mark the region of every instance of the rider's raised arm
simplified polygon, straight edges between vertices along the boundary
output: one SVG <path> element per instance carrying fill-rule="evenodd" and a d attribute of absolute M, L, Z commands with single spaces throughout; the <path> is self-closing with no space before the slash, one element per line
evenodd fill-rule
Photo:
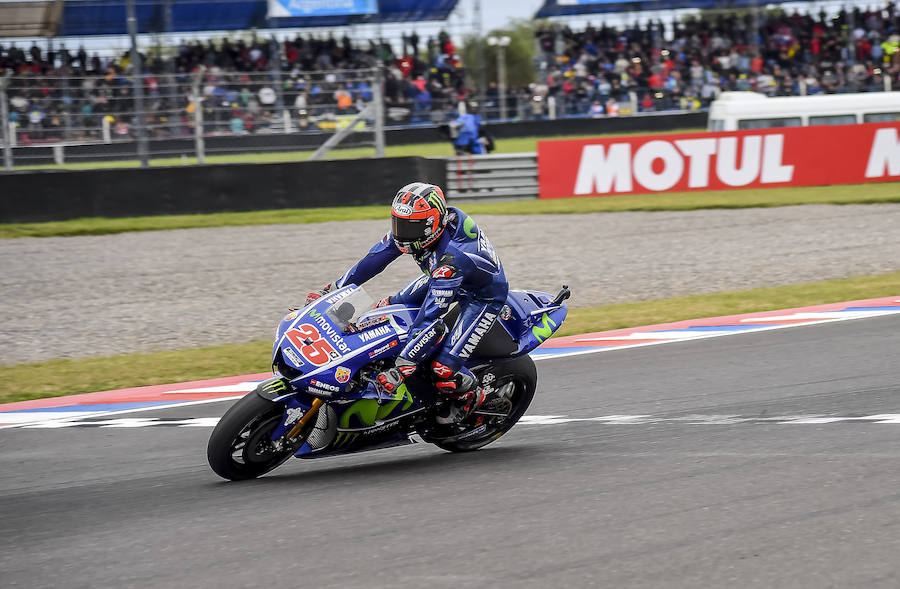
<path fill-rule="evenodd" d="M 350 283 L 361 285 L 384 270 L 391 263 L 402 254 L 395 244 L 391 233 L 387 233 L 379 242 L 375 244 L 363 258 L 335 282 L 335 287 L 340 288 Z"/>

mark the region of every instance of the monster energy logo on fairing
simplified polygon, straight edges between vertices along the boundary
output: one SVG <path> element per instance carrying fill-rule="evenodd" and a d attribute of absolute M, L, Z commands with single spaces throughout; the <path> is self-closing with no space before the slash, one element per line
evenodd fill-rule
<path fill-rule="evenodd" d="M 547 312 L 542 315 L 542 327 L 534 326 L 532 328 L 532 333 L 539 343 L 542 343 L 553 334 L 553 329 L 558 325 L 548 316 Z"/>
<path fill-rule="evenodd" d="M 367 428 L 375 426 L 376 422 L 389 416 L 400 403 L 405 400 L 401 408 L 405 412 L 413 403 L 413 397 L 404 384 L 399 386 L 396 393 L 392 398 L 394 400 L 386 404 L 380 405 L 376 399 L 363 399 L 355 402 L 342 414 L 339 424 L 340 428 L 345 429 L 350 426 L 350 418 L 355 415 L 363 426 Z M 361 434 L 356 432 L 339 431 L 334 441 L 331 445 L 332 448 L 340 448 L 351 444 L 357 440 Z"/>
<path fill-rule="evenodd" d="M 287 387 L 285 381 L 279 377 L 275 377 L 264 381 L 260 384 L 262 392 L 266 394 L 274 394 L 280 392 L 285 391 Z"/>
<path fill-rule="evenodd" d="M 375 425 L 376 421 L 381 420 L 389 416 L 400 403 L 405 400 L 401 410 L 406 411 L 413 403 L 413 397 L 405 385 L 400 385 L 392 397 L 393 401 L 380 405 L 377 399 L 361 399 L 352 404 L 341 416 L 339 426 L 344 429 L 349 428 L 351 417 L 356 416 L 364 427 L 370 427 Z"/>

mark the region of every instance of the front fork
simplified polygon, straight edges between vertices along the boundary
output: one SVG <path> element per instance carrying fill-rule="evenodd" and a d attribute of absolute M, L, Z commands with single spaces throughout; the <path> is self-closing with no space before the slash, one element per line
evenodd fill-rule
<path fill-rule="evenodd" d="M 286 435 L 289 438 L 294 438 L 298 436 L 306 424 L 315 417 L 318 411 L 324 402 L 321 398 L 315 397 L 310 408 L 291 429 Z"/>
<path fill-rule="evenodd" d="M 300 434 L 305 426 L 316 416 L 324 401 L 317 397 L 312 397 L 312 401 L 307 401 L 296 398 L 295 393 L 291 392 L 291 387 L 287 380 L 279 376 L 275 376 L 260 383 L 256 390 L 257 394 L 274 403 L 284 403 L 286 422 L 272 432 L 272 441 L 294 438 Z M 302 417 L 287 430 L 291 412 L 303 411 Z M 307 402 L 310 403 L 307 410 Z"/>

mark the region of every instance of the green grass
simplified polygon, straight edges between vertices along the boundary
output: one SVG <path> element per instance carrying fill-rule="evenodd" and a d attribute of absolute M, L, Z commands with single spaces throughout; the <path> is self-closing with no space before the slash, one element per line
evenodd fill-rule
<path fill-rule="evenodd" d="M 269 340 L 203 348 L 97 358 L 62 360 L 0 367 L 0 402 L 7 402 L 144 385 L 168 383 L 268 371 L 271 346 Z M 900 271 L 888 274 L 719 294 L 697 295 L 662 300 L 572 309 L 558 336 L 669 322 L 686 319 L 762 311 L 853 300 L 900 295 Z"/>
<path fill-rule="evenodd" d="M 770 207 L 811 204 L 867 204 L 900 202 L 900 182 L 855 185 L 779 188 L 574 198 L 464 204 L 466 212 L 472 215 L 503 214 L 572 214 L 594 212 L 687 210 L 718 208 Z M 389 218 L 388 206 L 362 206 L 308 209 L 289 209 L 235 213 L 159 216 L 131 218 L 89 218 L 64 221 L 39 223 L 0 224 L 0 238 L 98 235 L 124 232 L 246 225 L 293 224 Z"/>
<path fill-rule="evenodd" d="M 223 155 L 209 155 L 206 159 L 207 164 L 236 163 L 272 163 L 305 161 L 312 155 L 313 150 L 270 153 L 254 153 Z M 419 156 L 426 157 L 452 156 L 454 152 L 448 140 L 429 143 L 389 146 L 385 148 L 385 157 Z M 512 138 L 495 140 L 496 153 L 536 152 L 538 140 L 590 138 L 599 136 L 596 134 L 583 135 Z M 139 166 L 139 160 L 119 160 L 94 162 L 16 166 L 15 170 L 67 169 L 69 170 L 134 168 Z M 374 157 L 374 148 L 369 147 L 335 149 L 327 153 L 323 159 L 353 159 Z M 153 158 L 149 161 L 151 166 L 169 166 L 192 165 L 198 163 L 194 156 Z M 703 129 L 681 129 L 654 132 L 654 134 L 685 133 L 703 131 Z M 611 137 L 648 134 L 648 132 L 623 133 L 605 134 L 604 137 Z"/>

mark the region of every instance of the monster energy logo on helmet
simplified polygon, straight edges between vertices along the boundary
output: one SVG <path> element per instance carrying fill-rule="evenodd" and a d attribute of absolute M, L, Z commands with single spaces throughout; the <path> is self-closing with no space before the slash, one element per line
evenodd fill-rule
<path fill-rule="evenodd" d="M 442 216 L 446 213 L 446 205 L 444 200 L 441 196 L 436 190 L 432 190 L 428 196 L 426 200 L 435 207 L 437 208 Z"/>

